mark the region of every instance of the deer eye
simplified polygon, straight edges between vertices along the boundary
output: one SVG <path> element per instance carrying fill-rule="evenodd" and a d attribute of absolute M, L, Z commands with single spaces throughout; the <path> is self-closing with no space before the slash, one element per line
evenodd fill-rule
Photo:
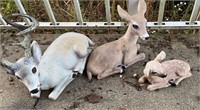
<path fill-rule="evenodd" d="M 138 25 L 132 24 L 134 25 L 132 25 L 134 29 L 138 29 L 139 28 Z"/>
<path fill-rule="evenodd" d="M 18 75 L 17 77 L 16 75 L 17 79 L 21 80 L 21 79 Z"/>
<path fill-rule="evenodd" d="M 152 74 L 157 74 L 157 72 L 152 72 Z"/>
<path fill-rule="evenodd" d="M 34 75 L 37 71 L 36 67 L 33 67 L 32 70 L 32 72 Z"/>

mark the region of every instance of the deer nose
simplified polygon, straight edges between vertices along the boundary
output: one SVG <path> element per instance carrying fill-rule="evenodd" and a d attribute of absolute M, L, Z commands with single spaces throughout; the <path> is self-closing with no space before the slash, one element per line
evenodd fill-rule
<path fill-rule="evenodd" d="M 33 95 L 34 94 L 37 93 L 39 90 L 37 88 L 30 91 Z"/>
<path fill-rule="evenodd" d="M 145 37 L 145 40 L 148 40 L 149 38 L 150 37 Z"/>

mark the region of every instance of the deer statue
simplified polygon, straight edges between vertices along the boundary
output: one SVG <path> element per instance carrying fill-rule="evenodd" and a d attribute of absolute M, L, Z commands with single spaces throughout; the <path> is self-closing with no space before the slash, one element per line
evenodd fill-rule
<path fill-rule="evenodd" d="M 139 79 L 139 83 L 142 84 L 147 80 L 147 81 L 151 84 L 147 86 L 147 90 L 152 91 L 158 89 L 167 87 L 171 86 L 175 86 L 179 84 L 182 80 L 191 76 L 192 76 L 191 72 L 190 71 L 190 65 L 187 63 L 183 61 L 174 59 L 175 60 L 169 60 L 161 63 L 162 60 L 166 57 L 166 53 L 163 51 L 161 51 L 156 57 L 154 60 L 147 62 L 147 63 L 143 72 L 144 72 L 144 75 Z"/>
<path fill-rule="evenodd" d="M 23 35 L 25 38 L 22 43 L 17 44 L 24 48 L 25 52 L 25 57 L 21 58 L 16 62 L 12 63 L 6 60 L 2 59 L 0 63 L 10 74 L 14 75 L 27 87 L 30 92 L 32 97 L 40 98 L 41 90 L 47 90 L 53 88 L 53 91 L 47 96 L 51 99 L 56 100 L 58 97 L 69 83 L 74 80 L 78 73 L 82 74 L 85 67 L 86 60 L 91 51 L 92 51 L 89 46 L 95 45 L 89 38 L 84 35 L 79 33 L 71 32 L 65 33 L 61 35 L 55 40 L 52 43 L 46 50 L 42 57 L 42 53 L 40 47 L 36 41 L 33 41 L 31 45 L 30 40 L 31 35 L 30 31 L 34 30 L 38 26 L 38 22 L 32 17 L 27 15 L 18 14 L 14 16 L 21 16 L 29 18 L 32 21 L 32 25 L 28 26 L 25 26 L 14 23 L 4 18 L 7 23 L 22 31 L 15 35 Z"/>
<path fill-rule="evenodd" d="M 128 28 L 126 32 L 122 37 L 115 41 L 104 44 L 96 48 L 91 54 L 88 61 L 87 67 L 87 71 L 88 79 L 91 80 L 93 75 L 97 76 L 97 79 L 101 79 L 114 74 L 118 73 L 122 73 L 124 69 L 133 64 L 146 58 L 144 53 L 137 54 L 137 52 L 140 48 L 140 44 L 137 44 L 138 37 L 139 37 L 144 40 L 148 39 L 149 36 L 146 29 L 146 24 L 147 20 L 146 20 L 144 15 L 146 11 L 146 4 L 144 0 L 139 0 L 138 3 L 138 10 L 136 14 L 132 15 L 129 14 L 118 5 L 117 8 L 119 14 L 121 18 L 126 20 L 130 23 L 128 23 Z"/>

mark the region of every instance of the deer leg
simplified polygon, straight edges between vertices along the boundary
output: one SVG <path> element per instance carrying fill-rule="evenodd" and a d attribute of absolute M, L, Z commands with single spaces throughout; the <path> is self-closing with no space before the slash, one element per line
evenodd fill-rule
<path fill-rule="evenodd" d="M 147 86 L 147 90 L 151 91 L 162 88 L 169 87 L 171 85 L 169 83 L 165 84 L 161 83 L 154 83 L 152 84 Z"/>
<path fill-rule="evenodd" d="M 176 73 L 178 77 L 179 75 L 179 78 L 178 78 L 173 81 L 173 79 L 168 82 L 173 86 L 177 86 L 182 80 L 191 76 L 192 75 L 189 71 L 186 75 L 184 72 L 184 76 L 181 74 L 180 73 Z M 182 75 L 182 76 L 181 77 L 181 75 Z"/>
<path fill-rule="evenodd" d="M 93 49 L 88 48 L 87 51 L 87 55 L 83 58 L 79 59 L 79 62 L 76 66 L 73 71 L 77 72 L 77 71 L 82 74 L 85 67 L 86 61 L 88 57 L 92 50 Z"/>
<path fill-rule="evenodd" d="M 76 66 L 73 71 L 77 72 L 82 74 L 85 67 L 86 62 L 88 55 L 84 58 L 81 58 L 79 61 L 79 62 Z"/>
<path fill-rule="evenodd" d="M 144 75 L 140 78 L 139 79 L 138 81 L 140 84 L 145 82 L 147 80 Z"/>
<path fill-rule="evenodd" d="M 174 83 L 177 85 L 184 79 L 190 77 L 192 75 L 189 71 L 189 74 L 185 76 L 181 76 L 180 78 L 176 79 Z"/>
<path fill-rule="evenodd" d="M 90 82 L 92 79 L 92 73 L 89 71 L 87 71 L 87 75 Z"/>
<path fill-rule="evenodd" d="M 92 49 L 88 47 L 85 46 L 87 45 L 75 45 L 73 48 L 76 53 L 80 59 L 81 58 L 82 58 L 87 56 L 91 53 Z"/>
<path fill-rule="evenodd" d="M 124 62 L 127 67 L 131 65 L 132 65 L 137 62 L 145 59 L 145 54 L 143 53 L 141 53 L 137 55 L 132 57 L 132 59 L 126 59 L 125 62 Z"/>
<path fill-rule="evenodd" d="M 116 67 L 111 70 L 109 69 L 105 71 L 97 76 L 97 79 L 101 79 L 114 74 L 117 73 L 122 73 L 123 71 L 124 70 L 120 67 Z"/>
<path fill-rule="evenodd" d="M 71 75 L 68 76 L 70 77 L 65 78 L 62 80 L 61 81 L 53 90 L 48 97 L 51 99 L 56 100 L 58 97 L 69 83 L 72 81 L 73 81 L 74 77 L 73 79 Z M 72 71 L 70 74 L 74 74 Z"/>

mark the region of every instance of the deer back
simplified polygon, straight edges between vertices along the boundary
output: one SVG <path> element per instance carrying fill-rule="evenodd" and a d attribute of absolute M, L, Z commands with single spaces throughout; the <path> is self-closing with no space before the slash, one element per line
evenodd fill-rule
<path fill-rule="evenodd" d="M 56 86 L 63 78 L 69 78 L 70 81 L 73 77 L 73 74 L 71 74 L 72 72 L 79 63 L 81 58 L 82 59 L 85 58 L 88 54 L 88 47 L 95 44 L 86 36 L 82 34 L 73 32 L 69 32 L 61 35 L 55 40 L 51 43 L 51 44 L 46 50 L 43 55 L 39 64 L 40 73 L 41 73 L 40 79 L 42 84 L 45 85 L 49 85 L 49 88 Z"/>

